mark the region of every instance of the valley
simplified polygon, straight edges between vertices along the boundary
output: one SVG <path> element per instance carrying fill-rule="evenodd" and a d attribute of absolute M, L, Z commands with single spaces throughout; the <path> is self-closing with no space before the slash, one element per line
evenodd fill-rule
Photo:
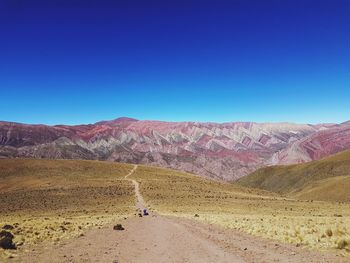
<path fill-rule="evenodd" d="M 160 169 L 155 174 L 150 167 L 141 167 L 132 175 L 140 182 L 141 191 L 146 201 L 155 209 L 165 215 L 175 216 L 194 219 L 204 222 L 242 231 L 254 235 L 300 246 L 321 250 L 332 250 L 347 256 L 350 251 L 347 245 L 342 247 L 344 240 L 347 244 L 350 237 L 350 204 L 346 202 L 327 202 L 308 200 L 299 200 L 294 198 L 281 196 L 276 193 L 251 188 L 247 188 L 234 184 L 224 184 L 203 179 L 182 173 L 178 173 L 170 170 Z"/>
<path fill-rule="evenodd" d="M 321 1 L 235 0 L 212 1 L 194 0 L 187 1 L 21 0 L 0 0 L 1 26 L 0 59 L 0 263 L 350 263 L 350 28 L 350 0 Z"/>
<path fill-rule="evenodd" d="M 303 200 L 286 197 L 268 191 L 243 187 L 237 184 L 221 183 L 178 171 L 155 167 L 94 161 L 60 160 L 0 159 L 0 174 L 1 204 L 6 212 L 0 215 L 0 226 L 11 225 L 17 250 L 0 250 L 1 259 L 11 262 L 44 262 L 47 257 L 54 255 L 52 262 L 83 262 L 87 260 L 98 262 L 114 261 L 121 262 L 144 262 L 144 260 L 166 260 L 198 262 L 233 262 L 270 262 L 276 260 L 282 262 L 349 262 L 349 256 L 350 204 Z M 139 218 L 137 210 L 146 205 L 151 216 Z M 125 227 L 125 231 L 116 231 L 112 229 L 118 222 Z"/>

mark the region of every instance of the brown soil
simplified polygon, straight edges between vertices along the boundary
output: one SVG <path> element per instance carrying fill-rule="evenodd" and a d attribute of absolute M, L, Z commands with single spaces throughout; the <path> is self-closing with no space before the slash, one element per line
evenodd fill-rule
<path fill-rule="evenodd" d="M 26 252 L 14 261 L 23 262 L 49 262 L 71 262 L 202 262 L 288 262 L 305 262 L 310 263 L 315 262 L 349 262 L 344 258 L 331 254 L 323 254 L 319 252 L 312 252 L 299 247 L 279 243 L 255 237 L 232 230 L 227 230 L 216 226 L 204 224 L 191 220 L 154 215 L 140 218 L 136 217 L 128 219 L 123 223 L 125 231 L 114 231 L 111 226 L 100 229 L 91 230 L 84 236 L 64 242 L 57 246 L 51 245 Z"/>
<path fill-rule="evenodd" d="M 147 262 L 242 262 L 303 262 L 307 263 L 318 262 L 350 262 L 346 259 L 336 255 L 307 250 L 296 246 L 283 244 L 261 238 L 251 236 L 234 230 L 230 230 L 208 224 L 204 224 L 194 220 L 162 216 L 153 212 L 148 216 L 140 218 L 135 213 L 135 217 L 129 218 L 122 222 L 114 222 L 120 223 L 125 227 L 125 231 L 114 231 L 112 225 L 99 229 L 90 230 L 84 236 L 64 241 L 58 245 L 44 244 L 39 247 L 23 247 L 22 253 L 16 258 L 12 259 L 12 262 L 64 262 Z M 144 209 L 146 205 L 139 191 L 139 186 L 137 181 L 128 178 L 137 169 L 137 165 L 124 179 L 129 180 L 135 185 L 136 209 Z"/>

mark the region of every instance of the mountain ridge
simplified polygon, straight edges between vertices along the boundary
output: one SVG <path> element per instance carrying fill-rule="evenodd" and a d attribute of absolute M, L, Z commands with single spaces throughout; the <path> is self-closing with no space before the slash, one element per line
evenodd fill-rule
<path fill-rule="evenodd" d="M 58 159 L 92 159 L 147 164 L 177 169 L 197 174 L 219 180 L 231 181 L 239 178 L 264 166 L 278 164 L 298 163 L 320 158 L 350 148 L 350 122 L 345 122 L 341 124 L 298 124 L 285 122 L 281 123 L 231 122 L 222 123 L 206 122 L 168 122 L 152 120 L 139 120 L 126 117 L 123 117 L 108 121 L 101 121 L 94 124 L 70 125 L 36 125 L 11 122 L 0 122 L 0 158 L 22 157 Z"/>

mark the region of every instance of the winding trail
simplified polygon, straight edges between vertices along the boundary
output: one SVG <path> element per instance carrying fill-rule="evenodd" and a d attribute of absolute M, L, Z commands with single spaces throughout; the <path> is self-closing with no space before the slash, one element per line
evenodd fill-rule
<path fill-rule="evenodd" d="M 114 231 L 110 225 L 100 229 L 94 229 L 87 232 L 85 236 L 65 241 L 59 245 L 51 245 L 44 247 L 36 248 L 18 258 L 19 262 L 48 262 L 52 263 L 65 262 L 96 262 L 129 263 L 167 262 L 220 263 L 268 263 L 272 262 L 319 263 L 343 263 L 350 261 L 334 254 L 329 254 L 305 250 L 298 247 L 256 237 L 233 230 L 225 229 L 218 226 L 211 225 L 188 219 L 163 216 L 154 213 L 149 216 L 143 217 L 132 217 L 122 222 L 125 227 L 125 231 Z M 137 170 L 136 164 L 133 169 L 123 178 L 131 181 L 135 187 L 136 205 L 137 209 L 145 208 L 146 204 L 140 192 L 139 184 L 136 180 L 128 178 Z"/>
<path fill-rule="evenodd" d="M 128 179 L 129 175 L 130 176 L 137 170 L 138 166 L 139 165 L 134 165 L 133 169 L 126 175 L 125 175 L 124 179 Z"/>
<path fill-rule="evenodd" d="M 139 188 L 139 184 L 136 180 L 127 178 L 130 176 L 137 170 L 138 166 L 139 165 L 135 165 L 133 169 L 123 178 L 132 182 L 134 186 L 135 196 L 136 197 L 136 201 L 135 205 L 137 210 L 141 212 L 143 209 L 147 207 L 147 206 L 140 192 Z"/>

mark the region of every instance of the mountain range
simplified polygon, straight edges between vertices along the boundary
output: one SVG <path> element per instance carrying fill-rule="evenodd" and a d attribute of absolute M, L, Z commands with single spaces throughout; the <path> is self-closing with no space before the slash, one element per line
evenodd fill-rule
<path fill-rule="evenodd" d="M 28 157 L 33 158 L 64 159 L 80 159 L 103 160 L 133 163 L 140 163 L 178 169 L 218 180 L 232 181 L 242 177 L 262 167 L 279 164 L 288 164 L 301 163 L 319 159 L 350 148 L 350 121 L 339 124 L 322 124 L 266 123 L 244 122 L 216 123 L 206 122 L 171 122 L 138 120 L 124 117 L 109 121 L 101 121 L 94 124 L 80 125 L 57 125 L 53 126 L 24 124 L 11 122 L 0 122 L 0 158 Z"/>

